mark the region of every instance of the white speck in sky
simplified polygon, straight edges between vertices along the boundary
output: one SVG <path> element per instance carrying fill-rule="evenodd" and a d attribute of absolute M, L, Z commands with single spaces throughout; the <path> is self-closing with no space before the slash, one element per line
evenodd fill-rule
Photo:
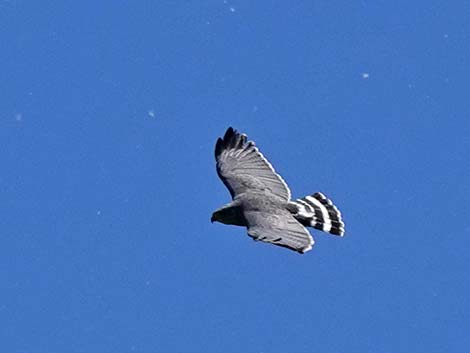
<path fill-rule="evenodd" d="M 21 122 L 23 119 L 23 117 L 21 113 L 16 113 L 15 115 L 15 119 L 17 122 Z"/>
<path fill-rule="evenodd" d="M 370 74 L 365 72 L 361 74 L 362 78 L 364 79 L 368 79 L 370 76 Z"/>
<path fill-rule="evenodd" d="M 147 113 L 149 117 L 154 118 L 155 118 L 155 113 L 153 109 L 149 109 Z"/>
<path fill-rule="evenodd" d="M 229 8 L 231 12 L 235 12 L 235 8 L 232 6 Z"/>
<path fill-rule="evenodd" d="M 444 34 L 444 38 L 446 39 L 450 36 L 447 34 L 448 33 Z"/>
<path fill-rule="evenodd" d="M 101 215 L 101 210 L 99 210 L 95 213 L 99 216 Z"/>

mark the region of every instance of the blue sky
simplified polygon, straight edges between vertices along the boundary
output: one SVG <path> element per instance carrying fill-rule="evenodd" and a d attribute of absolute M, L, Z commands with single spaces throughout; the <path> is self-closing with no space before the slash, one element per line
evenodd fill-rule
<path fill-rule="evenodd" d="M 469 200 L 470 101 L 467 94 L 470 75 L 470 6 L 468 2 L 420 1 L 116 1 L 92 2 L 0 1 L 0 115 L 1 162 L 0 351 L 7 353 L 233 352 L 359 352 L 466 352 L 468 348 L 470 243 Z M 212 210 L 229 201 L 229 194 L 216 175 L 213 151 L 215 141 L 230 125 L 249 135 L 290 185 L 294 198 L 322 190 L 341 208 L 346 224 L 346 236 L 340 239 L 313 230 L 316 243 L 312 251 L 304 255 L 250 240 L 245 229 L 209 223 Z"/>

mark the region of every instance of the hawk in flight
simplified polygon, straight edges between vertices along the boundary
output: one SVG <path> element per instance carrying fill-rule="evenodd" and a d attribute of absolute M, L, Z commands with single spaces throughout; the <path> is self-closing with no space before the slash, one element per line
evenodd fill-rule
<path fill-rule="evenodd" d="M 247 141 L 247 135 L 239 133 L 230 126 L 223 137 L 216 141 L 215 152 L 217 173 L 229 191 L 232 197 L 232 201 L 215 211 L 212 215 L 211 222 L 216 221 L 227 224 L 247 227 L 248 235 L 257 241 L 262 241 L 303 253 L 310 251 L 315 241 L 305 227 L 311 227 L 332 234 L 340 236 L 344 236 L 344 225 L 339 210 L 326 196 L 319 192 L 296 200 L 291 200 L 291 193 L 287 184 L 258 149 L 253 141 Z"/>

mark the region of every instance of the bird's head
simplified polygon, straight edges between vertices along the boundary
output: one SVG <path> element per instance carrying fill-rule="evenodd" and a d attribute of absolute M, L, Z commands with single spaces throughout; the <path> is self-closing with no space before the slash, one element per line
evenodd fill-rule
<path fill-rule="evenodd" d="M 233 203 L 224 206 L 214 211 L 211 217 L 211 222 L 219 222 L 225 224 L 244 226 L 246 226 L 246 222 L 242 213 L 239 207 L 233 205 Z"/>
<path fill-rule="evenodd" d="M 216 212 L 215 210 L 215 213 L 214 211 L 211 217 L 211 223 L 218 222 L 220 218 L 219 219 L 220 215 L 217 210 Z"/>

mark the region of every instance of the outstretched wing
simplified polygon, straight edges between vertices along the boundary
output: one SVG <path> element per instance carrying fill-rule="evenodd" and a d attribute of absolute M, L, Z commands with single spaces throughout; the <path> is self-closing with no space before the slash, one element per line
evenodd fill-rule
<path fill-rule="evenodd" d="M 277 174 L 272 166 L 258 149 L 253 141 L 247 141 L 247 135 L 239 133 L 231 127 L 227 129 L 223 138 L 218 138 L 215 148 L 215 156 L 217 164 L 217 171 L 219 176 L 231 193 L 232 198 L 248 190 L 257 191 L 269 190 L 273 194 L 281 198 L 286 201 L 290 200 L 291 194 L 287 185 L 280 175 Z"/>
<path fill-rule="evenodd" d="M 245 218 L 247 219 L 248 227 L 248 233 L 254 240 L 261 241 L 288 248 L 303 254 L 312 248 L 314 241 L 312 237 L 305 227 L 300 224 L 291 214 L 282 214 L 282 215 L 263 212 L 245 212 Z"/>

